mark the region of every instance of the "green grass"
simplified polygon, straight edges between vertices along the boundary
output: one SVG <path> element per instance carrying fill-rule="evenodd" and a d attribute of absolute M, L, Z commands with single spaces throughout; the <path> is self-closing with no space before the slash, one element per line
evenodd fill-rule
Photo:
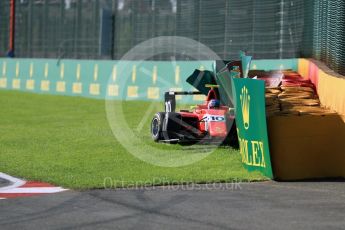
<path fill-rule="evenodd" d="M 192 164 L 179 167 L 163 167 L 150 164 L 135 157 L 126 150 L 115 138 L 107 121 L 104 101 L 84 98 L 34 94 L 12 91 L 0 91 L 0 172 L 27 179 L 44 181 L 69 188 L 81 189 L 96 188 L 104 188 L 104 181 L 108 187 L 114 187 L 129 186 L 134 184 L 147 185 L 157 185 L 173 183 L 192 183 L 223 182 L 236 180 L 249 181 L 265 179 L 259 173 L 249 173 L 243 169 L 238 151 L 229 147 L 220 147 L 203 159 Z M 160 160 L 178 159 L 185 156 L 198 156 L 198 151 L 208 147 L 202 146 L 197 147 L 189 153 L 185 147 L 178 145 L 169 145 L 153 142 L 150 137 L 149 128 L 150 119 L 142 124 L 142 128 L 138 130 L 138 125 L 145 115 L 139 111 L 145 111 L 152 103 L 133 101 L 131 102 L 116 102 L 117 105 L 122 105 L 127 116 L 126 120 L 129 126 L 142 142 L 142 152 L 147 153 L 152 148 L 164 150 L 168 153 Z M 153 113 L 162 109 L 161 103 L 155 103 L 148 117 L 152 117 Z M 122 130 L 115 130 L 115 132 L 125 132 Z"/>

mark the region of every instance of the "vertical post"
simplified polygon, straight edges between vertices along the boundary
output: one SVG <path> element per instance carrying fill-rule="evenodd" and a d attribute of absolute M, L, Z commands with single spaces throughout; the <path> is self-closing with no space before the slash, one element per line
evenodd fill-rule
<path fill-rule="evenodd" d="M 251 44 L 252 42 L 251 47 L 252 45 L 251 53 L 252 51 L 251 55 L 254 55 L 254 51 L 255 47 L 254 43 L 255 41 L 255 30 L 256 14 L 256 2 L 257 1 L 253 0 L 253 4 L 252 9 L 253 10 L 252 17 L 252 39 Z"/>
<path fill-rule="evenodd" d="M 28 30 L 27 43 L 27 55 L 25 56 L 32 57 L 32 37 L 33 31 L 32 33 L 33 27 L 32 28 L 33 22 L 33 2 L 34 1 L 30 0 L 28 2 L 28 15 L 27 26 Z"/>
<path fill-rule="evenodd" d="M 279 35 L 280 33 L 279 48 L 279 59 L 282 59 L 283 57 L 283 43 L 284 35 L 283 37 L 284 29 L 284 0 L 281 0 L 280 3 L 280 31 Z"/>
<path fill-rule="evenodd" d="M 64 29 L 64 25 L 65 15 L 64 16 L 65 8 L 65 4 L 64 0 L 61 0 L 60 3 L 60 15 L 59 26 L 59 30 L 57 34 L 58 40 L 57 44 L 59 45 L 55 48 L 57 48 L 58 56 L 59 60 L 62 56 L 64 51 L 65 39 L 65 33 L 63 33 Z"/>
<path fill-rule="evenodd" d="M 83 26 L 82 21 L 82 12 L 83 2 L 80 0 L 79 0 L 75 3 L 77 4 L 76 21 L 75 20 L 76 25 L 74 29 L 75 34 L 74 47 L 75 54 L 75 58 L 79 58 L 84 56 L 88 56 L 89 54 L 87 48 L 83 48 L 85 43 L 86 44 L 88 44 L 88 42 L 82 40 L 84 40 L 82 36 L 82 29 L 81 27 Z"/>
<path fill-rule="evenodd" d="M 15 55 L 15 0 L 10 0 L 10 22 L 9 29 L 10 27 L 9 36 L 9 49 L 7 55 L 9 57 L 14 57 Z"/>
<path fill-rule="evenodd" d="M 227 37 L 228 33 L 228 28 L 227 24 L 229 19 L 228 20 L 228 16 L 229 6 L 228 1 L 225 1 L 225 15 L 224 22 L 225 20 L 224 27 L 224 39 L 223 50 L 223 54 L 222 56 L 223 60 L 227 60 L 229 57 L 227 55 L 227 45 L 228 35 Z"/>
<path fill-rule="evenodd" d="M 198 57 L 198 61 L 199 60 L 201 59 L 200 54 L 200 49 L 201 51 L 200 44 L 201 42 L 202 44 L 201 35 L 201 19 L 202 5 L 202 1 L 200 0 L 196 3 L 198 4 L 198 8 L 197 8 L 198 10 L 197 15 L 198 13 L 197 22 L 197 30 L 198 28 L 197 39 L 195 39 L 199 42 L 198 45 L 198 51 L 197 49 L 198 55 L 197 53 Z"/>
<path fill-rule="evenodd" d="M 132 9 L 130 16 L 132 18 L 130 18 L 132 26 L 131 27 L 131 47 L 133 47 L 135 46 L 137 42 L 136 41 L 137 36 L 136 35 L 137 28 L 136 22 L 136 18 L 138 9 L 137 4 L 138 6 L 138 2 L 135 1 L 131 1 L 130 3 L 131 11 Z"/>
<path fill-rule="evenodd" d="M 43 4 L 44 4 L 43 9 L 44 9 L 43 16 L 44 14 L 43 26 L 42 41 L 44 57 L 47 58 L 49 53 L 48 51 L 50 50 L 51 46 L 50 42 L 52 38 L 48 32 L 49 20 L 48 14 L 49 9 L 48 4 L 48 0 L 45 0 Z"/>
<path fill-rule="evenodd" d="M 112 21 L 111 42 L 111 59 L 114 60 L 117 54 L 115 56 L 116 48 L 116 16 L 118 3 L 117 0 L 113 0 L 112 3 Z"/>
<path fill-rule="evenodd" d="M 152 13 L 151 24 L 152 22 L 151 27 L 151 38 L 154 38 L 156 34 L 156 7 L 157 9 L 156 5 L 156 1 L 154 0 L 152 0 L 151 3 L 151 11 L 153 11 Z M 152 57 L 154 57 L 155 53 L 155 49 L 154 44 L 152 39 L 152 45 L 151 43 L 152 49 Z M 156 56 L 154 60 L 157 60 L 157 57 L 159 61 L 161 59 L 162 55 L 159 55 L 159 57 Z"/>
<path fill-rule="evenodd" d="M 93 44 L 92 46 L 94 50 L 92 56 L 93 58 L 98 59 L 100 58 L 98 54 L 98 45 L 100 41 L 100 21 L 101 23 L 100 16 L 101 7 L 100 9 L 100 3 L 99 1 L 95 1 L 93 16 L 94 18 L 93 23 L 94 21 L 93 27 L 94 31 L 93 36 L 95 36 L 91 39 L 93 39 Z"/>

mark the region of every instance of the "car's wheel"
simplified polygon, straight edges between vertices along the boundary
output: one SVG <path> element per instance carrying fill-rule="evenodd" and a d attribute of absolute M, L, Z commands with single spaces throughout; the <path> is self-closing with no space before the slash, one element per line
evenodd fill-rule
<path fill-rule="evenodd" d="M 157 142 L 160 140 L 162 140 L 162 132 L 163 122 L 165 115 L 165 113 L 159 112 L 160 113 L 156 113 L 153 118 L 151 124 L 151 135 L 153 140 Z"/>
<path fill-rule="evenodd" d="M 181 128 L 181 114 L 173 112 L 167 112 L 164 119 L 163 126 L 162 138 L 166 140 L 178 139 L 179 138 L 177 134 L 178 133 L 180 132 Z"/>
<path fill-rule="evenodd" d="M 239 144 L 237 134 L 236 125 L 234 120 L 233 119 L 232 124 L 229 121 L 228 125 L 228 129 L 229 131 L 226 137 L 223 142 L 224 145 L 229 145 L 235 148 L 239 148 Z"/>

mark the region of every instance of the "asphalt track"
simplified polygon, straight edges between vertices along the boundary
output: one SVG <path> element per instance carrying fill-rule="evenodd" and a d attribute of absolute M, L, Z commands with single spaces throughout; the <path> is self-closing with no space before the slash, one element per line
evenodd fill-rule
<path fill-rule="evenodd" d="M 71 191 L 35 197 L 0 200 L 0 229 L 345 229 L 345 182 L 308 182 L 280 183 L 268 182 L 233 185 L 228 184 L 206 185 L 194 187 L 158 187 L 143 189 L 105 190 Z"/>
<path fill-rule="evenodd" d="M 9 181 L 4 179 L 0 177 L 0 188 L 3 187 L 7 186 L 11 184 Z"/>

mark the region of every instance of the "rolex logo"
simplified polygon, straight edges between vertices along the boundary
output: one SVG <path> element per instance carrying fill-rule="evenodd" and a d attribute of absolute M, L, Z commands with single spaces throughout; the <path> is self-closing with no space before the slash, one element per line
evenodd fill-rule
<path fill-rule="evenodd" d="M 244 128 L 247 130 L 249 128 L 249 124 L 250 106 L 250 95 L 248 93 L 248 89 L 244 86 L 241 90 L 240 100 L 241 102 L 242 117 Z"/>

